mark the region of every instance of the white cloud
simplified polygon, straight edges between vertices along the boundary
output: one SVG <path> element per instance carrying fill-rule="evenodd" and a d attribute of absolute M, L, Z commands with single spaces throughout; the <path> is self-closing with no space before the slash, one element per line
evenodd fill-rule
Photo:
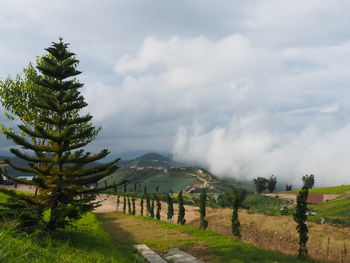
<path fill-rule="evenodd" d="M 217 127 L 207 132 L 198 126 L 182 128 L 178 133 L 174 149 L 175 157 L 179 160 L 196 162 L 206 166 L 217 175 L 226 176 L 231 176 L 242 179 L 251 179 L 260 176 L 267 177 L 274 173 L 280 181 L 291 183 L 295 186 L 301 184 L 301 177 L 306 174 L 316 174 L 316 185 L 329 185 L 350 184 L 348 173 L 350 166 L 348 158 L 349 154 L 350 139 L 348 135 L 350 131 L 350 123 L 334 130 L 330 129 L 323 132 L 316 124 L 311 124 L 300 131 L 282 131 L 276 126 L 266 125 L 274 118 L 271 114 L 264 112 L 249 116 L 243 116 L 232 121 L 223 127 Z"/>

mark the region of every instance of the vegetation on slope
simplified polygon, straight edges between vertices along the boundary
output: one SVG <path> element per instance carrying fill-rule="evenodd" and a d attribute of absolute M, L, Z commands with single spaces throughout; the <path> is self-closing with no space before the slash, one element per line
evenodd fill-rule
<path fill-rule="evenodd" d="M 248 196 L 247 197 L 243 203 L 243 208 L 251 211 L 257 213 L 262 213 L 270 215 L 281 215 L 281 207 L 290 204 L 290 201 L 283 199 L 272 197 L 260 195 L 253 194 Z"/>
<path fill-rule="evenodd" d="M 325 223 L 333 224 L 337 225 L 350 226 L 350 194 L 346 194 L 335 199 L 321 204 L 313 205 L 308 205 L 311 210 L 316 212 L 316 215 L 308 217 L 308 220 L 320 223 L 322 217 L 325 219 Z"/>
<path fill-rule="evenodd" d="M 327 187 L 317 188 L 313 188 L 309 189 L 309 193 L 329 194 L 342 194 L 350 191 L 350 185 L 340 185 L 342 186 Z M 295 190 L 291 191 L 287 191 L 279 192 L 280 193 L 297 193 L 301 190 Z"/>
<path fill-rule="evenodd" d="M 0 262 L 21 262 L 25 263 L 30 262 L 96 262 L 126 262 L 137 262 L 131 255 L 137 251 L 130 245 L 117 244 L 113 242 L 108 233 L 102 227 L 100 223 L 92 213 L 89 213 L 69 227 L 64 230 L 58 230 L 51 233 L 51 235 L 40 232 L 29 235 L 14 230 L 8 226 L 2 226 L 0 229 Z M 0 201 L 4 202 L 9 198 L 5 195 L 0 193 Z"/>

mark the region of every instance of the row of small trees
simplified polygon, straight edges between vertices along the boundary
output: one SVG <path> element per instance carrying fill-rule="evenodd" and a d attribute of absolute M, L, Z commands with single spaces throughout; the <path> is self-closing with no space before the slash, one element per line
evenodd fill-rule
<path fill-rule="evenodd" d="M 157 194 L 151 194 L 145 193 L 140 200 L 140 215 L 143 216 L 144 214 L 144 202 L 146 205 L 147 215 L 152 218 L 156 217 L 159 221 L 161 217 L 160 215 L 161 211 L 161 203 L 159 198 Z M 125 212 L 128 205 L 128 213 L 131 215 L 136 215 L 135 198 L 133 194 L 131 194 L 131 198 L 124 190 L 123 197 L 123 213 L 127 213 Z M 185 218 L 185 212 L 183 196 L 182 190 L 178 195 L 178 199 L 179 209 L 177 222 L 182 225 L 184 225 L 186 221 Z M 167 195 L 167 203 L 168 207 L 167 214 L 167 219 L 172 220 L 174 213 L 173 201 L 169 193 Z M 117 210 L 119 209 L 120 203 L 120 199 L 121 195 L 118 195 L 117 200 Z M 154 212 L 155 206 L 155 202 L 157 207 L 156 214 Z"/>
<path fill-rule="evenodd" d="M 306 224 L 307 214 L 306 216 L 307 208 L 308 189 L 307 180 L 308 176 L 304 176 L 303 178 L 304 185 L 297 198 L 297 202 L 296 211 L 293 216 L 294 219 L 297 223 L 297 230 L 299 234 L 299 245 L 298 254 L 300 258 L 305 258 L 308 256 L 308 252 L 306 244 L 308 240 L 308 228 Z M 238 214 L 244 200 L 244 195 L 233 186 L 231 187 L 230 202 L 230 206 L 233 208 L 231 221 L 232 233 L 233 236 L 239 239 L 241 238 L 240 226 L 240 222 Z M 145 193 L 140 200 L 140 215 L 144 215 L 144 200 L 146 200 L 147 215 L 160 221 L 161 204 L 157 194 L 152 194 L 152 199 L 149 194 Z M 206 206 L 207 198 L 206 189 L 202 189 L 199 200 L 200 223 L 199 228 L 205 230 L 208 226 L 208 222 L 206 219 Z M 124 189 L 123 213 L 126 213 L 126 207 L 128 207 L 128 213 L 131 215 L 135 215 L 135 198 L 133 195 L 127 196 Z M 182 190 L 178 195 L 179 209 L 177 223 L 184 225 L 186 221 L 185 218 L 185 210 L 183 200 Z M 167 220 L 173 220 L 174 212 L 173 202 L 168 192 L 167 197 L 168 210 L 167 213 Z M 117 202 L 117 211 L 120 204 L 120 195 L 118 195 Z M 155 201 L 157 206 L 156 215 L 154 215 Z"/>
<path fill-rule="evenodd" d="M 143 216 L 144 214 L 144 202 L 146 202 L 147 215 L 152 218 L 156 217 L 157 220 L 160 220 L 161 204 L 159 199 L 156 194 L 152 194 L 152 199 L 148 193 L 146 193 L 141 197 L 140 204 L 140 215 Z M 242 196 L 238 190 L 232 186 L 231 200 L 233 209 L 232 220 L 232 233 L 235 237 L 239 238 L 241 237 L 240 230 L 240 222 L 238 216 L 238 210 L 241 206 L 243 201 Z M 205 217 L 206 217 L 206 206 L 207 198 L 206 189 L 204 188 L 201 192 L 199 200 L 200 222 L 199 229 L 206 229 L 208 226 L 208 222 Z M 126 187 L 124 187 L 124 191 L 123 196 L 124 199 L 123 204 L 123 213 L 127 213 L 127 206 L 128 208 L 128 213 L 131 215 L 135 215 L 136 210 L 135 205 L 135 198 L 133 194 L 131 194 L 131 197 L 125 193 Z M 186 223 L 185 216 L 185 209 L 184 205 L 183 194 L 181 190 L 177 197 L 179 206 L 178 213 L 177 223 L 183 225 Z M 172 220 L 174 213 L 173 201 L 169 193 L 167 195 L 167 204 L 168 208 L 167 213 L 167 219 Z M 121 195 L 119 194 L 117 198 L 117 211 L 119 208 Z M 154 205 L 155 201 L 157 205 L 156 216 L 154 214 Z"/>

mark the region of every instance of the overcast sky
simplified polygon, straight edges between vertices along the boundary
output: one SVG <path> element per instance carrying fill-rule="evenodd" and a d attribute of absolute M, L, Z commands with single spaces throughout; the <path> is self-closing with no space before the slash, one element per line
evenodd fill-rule
<path fill-rule="evenodd" d="M 94 117 L 94 124 L 104 127 L 96 141 L 89 148 L 93 150 L 108 148 L 115 157 L 121 152 L 150 149 L 172 152 L 178 160 L 200 163 L 216 174 L 249 179 L 259 176 L 267 177 L 273 174 L 296 185 L 304 174 L 315 174 L 318 185 L 350 184 L 350 1 L 324 0 L 207 1 L 201 0 L 166 1 L 162 0 L 136 1 L 40 0 L 0 1 L 0 79 L 19 73 L 35 56 L 44 54 L 43 49 L 62 36 L 80 61 L 79 69 L 83 72 L 79 80 L 85 84 L 82 92 L 89 104 L 87 109 Z M 0 153 L 8 152 L 9 142 L 0 136 Z M 8 126 L 14 125 L 6 121 L 0 108 L 1 121 Z"/>

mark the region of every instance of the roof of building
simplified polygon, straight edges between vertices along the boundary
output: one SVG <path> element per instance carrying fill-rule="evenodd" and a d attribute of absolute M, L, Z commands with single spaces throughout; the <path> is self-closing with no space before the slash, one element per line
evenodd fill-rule
<path fill-rule="evenodd" d="M 323 194 L 314 193 L 310 193 L 308 194 L 307 203 L 310 204 L 318 204 L 323 202 L 324 196 Z"/>

